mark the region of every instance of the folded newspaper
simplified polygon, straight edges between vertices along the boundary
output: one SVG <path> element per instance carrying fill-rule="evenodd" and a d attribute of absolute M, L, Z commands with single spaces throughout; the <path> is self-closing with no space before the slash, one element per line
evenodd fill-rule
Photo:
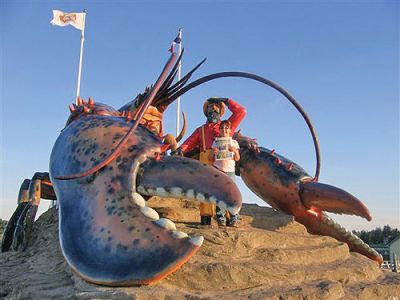
<path fill-rule="evenodd" d="M 224 160 L 233 159 L 234 155 L 234 153 L 228 150 L 230 145 L 232 144 L 232 138 L 230 137 L 218 137 L 220 138 L 216 138 L 215 141 L 216 148 L 220 149 L 219 150 L 215 157 L 216 160 Z"/>

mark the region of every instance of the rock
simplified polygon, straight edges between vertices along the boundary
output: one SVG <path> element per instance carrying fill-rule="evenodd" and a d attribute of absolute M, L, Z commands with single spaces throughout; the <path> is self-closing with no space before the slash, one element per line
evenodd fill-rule
<path fill-rule="evenodd" d="M 381 270 L 376 263 L 359 254 L 349 252 L 347 245 L 332 238 L 308 234 L 304 227 L 293 220 L 293 217 L 277 212 L 272 209 L 244 203 L 241 213 L 242 221 L 239 228 L 220 228 L 215 224 L 211 227 L 203 227 L 198 225 L 199 218 L 197 204 L 188 200 L 164 199 L 154 197 L 147 202 L 164 217 L 168 217 L 176 223 L 178 229 L 192 235 L 204 235 L 205 241 L 200 251 L 176 272 L 156 284 L 149 286 L 122 288 L 104 287 L 88 283 L 73 274 L 62 255 L 58 239 L 58 216 L 54 208 L 46 212 L 34 223 L 33 242 L 25 252 L 9 252 L 0 254 L 0 298 L 11 299 L 47 299 L 51 298 L 64 299 L 72 298 L 83 299 L 210 299 L 293 299 L 400 299 L 400 274 Z"/>

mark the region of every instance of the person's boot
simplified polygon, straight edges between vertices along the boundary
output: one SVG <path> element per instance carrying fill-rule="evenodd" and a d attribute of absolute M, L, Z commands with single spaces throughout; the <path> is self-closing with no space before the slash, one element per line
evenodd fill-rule
<path fill-rule="evenodd" d="M 226 220 L 221 218 L 218 218 L 217 221 L 219 227 L 225 227 L 226 225 Z"/>
<path fill-rule="evenodd" d="M 201 225 L 211 225 L 211 221 L 212 217 L 210 216 L 201 216 Z"/>
<path fill-rule="evenodd" d="M 238 214 L 237 215 L 233 215 L 228 223 L 228 226 L 233 227 L 238 227 L 240 222 L 240 218 Z"/>
<path fill-rule="evenodd" d="M 234 220 L 230 222 L 229 225 L 231 227 L 237 227 L 235 228 L 239 227 L 239 222 L 236 220 Z"/>

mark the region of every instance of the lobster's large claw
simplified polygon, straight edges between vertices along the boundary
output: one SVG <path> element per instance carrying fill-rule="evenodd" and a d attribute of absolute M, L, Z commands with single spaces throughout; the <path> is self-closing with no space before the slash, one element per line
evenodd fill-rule
<path fill-rule="evenodd" d="M 141 169 L 138 174 L 137 189 L 142 195 L 193 199 L 202 202 L 206 202 L 216 204 L 220 207 L 227 208 L 231 213 L 235 214 L 241 209 L 241 195 L 239 190 L 233 181 L 225 174 L 214 168 L 192 159 L 174 156 L 176 157 L 163 157 L 158 160 L 154 159 L 148 160 L 141 165 Z"/>
<path fill-rule="evenodd" d="M 113 149 L 113 144 L 126 133 L 128 126 L 123 118 L 113 117 L 92 116 L 77 120 L 65 128 L 57 140 L 53 149 L 50 166 L 50 174 L 59 203 L 60 241 L 62 252 L 68 263 L 75 272 L 88 281 L 105 285 L 120 286 L 152 283 L 170 274 L 186 262 L 197 252 L 203 241 L 202 237 L 190 237 L 186 234 L 176 230 L 174 222 L 159 217 L 158 213 L 146 205 L 142 195 L 153 195 L 167 196 L 169 192 L 202 201 L 214 201 L 221 205 L 225 205 L 236 212 L 241 206 L 241 197 L 237 188 L 225 174 L 194 160 L 175 157 L 159 157 L 154 153 L 160 153 L 161 146 L 158 140 L 149 130 L 139 127 L 133 136 L 128 137 L 127 146 L 122 148 L 119 157 L 91 176 L 70 180 L 58 180 L 52 174 L 76 174 L 97 163 L 97 158 L 106 156 L 106 149 Z"/>
<path fill-rule="evenodd" d="M 199 249 L 203 241 L 203 237 L 190 237 L 186 234 L 177 230 L 174 224 L 169 220 L 160 218 L 154 210 L 146 206 L 143 198 L 137 193 L 128 193 L 118 188 L 118 184 L 112 185 L 113 193 L 107 186 L 97 191 L 85 186 L 80 186 L 82 192 L 72 192 L 77 196 L 82 198 L 83 202 L 60 203 L 60 241 L 63 253 L 68 263 L 75 272 L 87 281 L 99 284 L 113 286 L 123 286 L 149 284 L 163 278 L 176 270 L 193 256 Z M 101 176 L 100 180 L 104 181 L 106 177 Z"/>
<path fill-rule="evenodd" d="M 79 173 L 89 165 L 93 165 L 98 157 L 104 157 L 106 149 L 111 149 L 114 141 L 124 135 L 128 126 L 123 118 L 111 118 L 95 117 L 93 118 L 84 118 L 67 126 L 58 139 L 53 149 L 50 166 L 50 174 L 58 200 L 62 199 L 59 203 L 60 233 L 60 242 L 62 251 L 68 263 L 77 274 L 88 281 L 105 285 L 120 286 L 152 283 L 170 274 L 192 257 L 202 243 L 203 237 L 190 237 L 185 233 L 177 231 L 175 225 L 169 220 L 160 218 L 156 211 L 146 206 L 145 199 L 136 191 L 136 178 L 140 164 L 144 162 L 147 156 L 159 152 L 160 146 L 154 136 L 147 130 L 139 128 L 135 136 L 129 138 L 129 147 L 125 147 L 118 158 L 100 171 L 90 176 L 72 180 L 56 180 L 52 174 Z M 111 136 L 115 139 L 101 139 L 97 140 L 92 137 Z M 85 146 L 92 151 L 79 154 Z"/>
<path fill-rule="evenodd" d="M 311 233 L 331 236 L 341 241 L 346 242 L 351 250 L 362 254 L 380 263 L 383 261 L 381 255 L 371 248 L 356 236 L 329 218 L 322 210 L 337 213 L 358 215 L 371 221 L 371 216 L 367 208 L 356 198 L 350 194 L 338 188 L 328 185 L 311 181 L 311 177 L 298 165 L 273 151 L 260 147 L 260 153 L 253 151 L 246 147 L 245 141 L 242 141 L 240 153 L 241 158 L 239 165 L 240 174 L 246 185 L 262 199 L 276 209 L 295 216 L 295 220 L 303 224 L 307 229 Z"/>

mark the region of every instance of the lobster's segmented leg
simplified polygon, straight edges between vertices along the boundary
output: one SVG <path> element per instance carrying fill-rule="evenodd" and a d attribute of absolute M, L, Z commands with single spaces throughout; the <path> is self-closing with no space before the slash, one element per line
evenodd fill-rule
<path fill-rule="evenodd" d="M 10 250 L 13 240 L 14 232 L 18 221 L 25 208 L 28 204 L 29 198 L 28 193 L 30 181 L 29 179 L 25 179 L 21 185 L 18 197 L 17 207 L 7 224 L 3 235 L 1 247 L 1 252 L 6 252 Z"/>
<path fill-rule="evenodd" d="M 40 203 L 40 198 L 56 200 L 56 197 L 50 181 L 48 173 L 41 173 L 39 172 L 34 174 L 32 180 L 26 179 L 23 182 L 20 189 L 18 199 L 18 205 L 16 210 L 8 223 L 3 237 L 2 246 L 2 252 L 10 251 L 11 245 L 14 250 L 25 249 L 30 240 L 33 223 L 37 212 L 38 206 Z"/>

